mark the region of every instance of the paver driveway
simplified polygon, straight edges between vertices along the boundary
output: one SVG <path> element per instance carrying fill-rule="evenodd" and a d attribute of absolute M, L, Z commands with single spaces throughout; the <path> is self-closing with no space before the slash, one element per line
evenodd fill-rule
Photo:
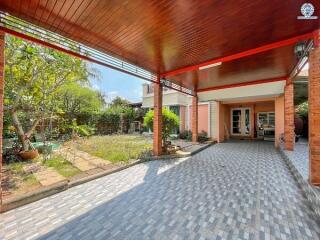
<path fill-rule="evenodd" d="M 241 141 L 214 145 L 189 159 L 181 160 L 159 161 L 148 162 L 82 185 L 53 196 L 0 215 L 0 238 L 9 239 L 118 239 L 281 239 L 319 239 L 320 229 L 300 190 L 280 156 L 275 150 L 272 143 L 258 142 L 245 142 Z"/>

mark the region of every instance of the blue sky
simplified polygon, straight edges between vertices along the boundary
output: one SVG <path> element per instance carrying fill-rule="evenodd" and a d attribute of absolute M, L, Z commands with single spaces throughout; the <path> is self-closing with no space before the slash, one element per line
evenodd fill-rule
<path fill-rule="evenodd" d="M 91 83 L 92 87 L 99 90 L 105 94 L 109 103 L 114 97 L 119 96 L 128 100 L 132 102 L 137 102 L 142 101 L 142 84 L 147 82 L 141 79 L 103 66 L 96 64 L 91 64 L 94 68 L 100 71 L 101 76 L 100 80 L 91 79 Z"/>

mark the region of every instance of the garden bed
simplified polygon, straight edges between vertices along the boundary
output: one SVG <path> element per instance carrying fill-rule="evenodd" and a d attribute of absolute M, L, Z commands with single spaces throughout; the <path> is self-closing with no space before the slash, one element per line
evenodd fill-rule
<path fill-rule="evenodd" d="M 147 137 L 132 135 L 108 135 L 106 136 L 95 136 L 87 138 L 81 138 L 76 141 L 70 141 L 63 144 L 51 153 L 48 159 L 45 162 L 41 154 L 35 159 L 27 161 L 19 161 L 18 159 L 4 165 L 5 172 L 3 185 L 4 195 L 4 199 L 10 198 L 25 194 L 57 183 L 63 181 L 73 181 L 88 177 L 95 174 L 116 169 L 128 165 L 138 158 L 146 158 L 151 155 L 152 143 L 152 139 Z"/>

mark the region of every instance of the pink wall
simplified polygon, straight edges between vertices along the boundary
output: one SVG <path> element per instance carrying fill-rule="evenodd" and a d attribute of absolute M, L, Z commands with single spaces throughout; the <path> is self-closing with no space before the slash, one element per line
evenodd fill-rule
<path fill-rule="evenodd" d="M 217 118 L 218 122 L 218 135 L 217 133 L 218 138 L 218 142 L 224 141 L 227 137 L 227 140 L 231 135 L 231 109 L 234 108 L 240 108 L 244 107 L 249 108 L 251 109 L 250 122 L 251 120 L 250 130 L 250 134 L 249 138 L 254 138 L 255 133 L 256 129 L 256 125 L 257 113 L 260 112 L 268 112 L 275 111 L 275 106 L 274 101 L 273 101 L 267 100 L 269 101 L 262 102 L 256 101 L 258 102 L 250 102 L 232 103 L 226 104 L 218 103 L 218 109 L 219 117 Z M 233 136 L 231 137 L 237 138 L 237 136 Z M 241 136 L 242 139 L 245 136 Z"/>
<path fill-rule="evenodd" d="M 198 132 L 204 131 L 209 134 L 208 131 L 208 118 L 209 114 L 208 109 L 208 104 L 200 104 L 202 105 L 198 105 Z M 192 106 L 190 106 L 189 109 L 189 121 L 191 125 L 192 119 Z"/>
<path fill-rule="evenodd" d="M 186 107 L 184 106 L 180 106 L 180 131 L 184 131 L 186 128 Z"/>
<path fill-rule="evenodd" d="M 219 102 L 217 102 L 217 111 L 218 115 L 217 120 L 217 142 L 219 143 L 224 141 L 226 133 L 225 133 L 226 115 L 227 107 L 221 103 Z"/>

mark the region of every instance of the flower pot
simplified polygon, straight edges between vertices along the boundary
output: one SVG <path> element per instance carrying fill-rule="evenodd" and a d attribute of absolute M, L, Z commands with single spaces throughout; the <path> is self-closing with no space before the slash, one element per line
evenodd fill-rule
<path fill-rule="evenodd" d="M 39 154 L 37 149 L 33 149 L 35 150 L 23 151 L 19 152 L 19 156 L 24 160 L 30 160 L 36 158 Z"/>

